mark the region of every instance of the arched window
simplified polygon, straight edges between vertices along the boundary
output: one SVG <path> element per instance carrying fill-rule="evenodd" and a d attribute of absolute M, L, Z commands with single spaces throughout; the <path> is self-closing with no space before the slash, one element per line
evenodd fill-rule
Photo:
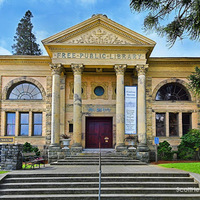
<path fill-rule="evenodd" d="M 29 82 L 21 82 L 18 84 L 13 86 L 8 93 L 7 98 L 7 99 L 12 100 L 42 100 L 42 96 L 41 92 L 37 86 Z"/>
<path fill-rule="evenodd" d="M 156 101 L 188 101 L 190 100 L 190 96 L 185 87 L 178 83 L 170 83 L 166 84 L 159 89 L 156 95 Z"/>

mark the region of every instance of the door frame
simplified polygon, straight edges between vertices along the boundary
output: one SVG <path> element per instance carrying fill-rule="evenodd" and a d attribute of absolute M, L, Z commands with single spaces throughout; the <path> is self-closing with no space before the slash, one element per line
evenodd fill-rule
<path fill-rule="evenodd" d="M 112 135 L 111 140 L 111 147 L 108 149 L 112 149 L 113 147 L 113 135 L 114 137 L 113 130 L 113 116 L 86 116 L 85 119 L 85 148 L 91 149 L 88 147 L 87 146 L 87 127 L 88 119 L 95 118 L 99 120 L 100 121 L 102 120 L 100 120 L 101 118 L 104 119 L 106 118 L 110 120 L 111 124 L 111 137 Z M 98 149 L 98 148 L 99 147 L 95 148 Z"/>

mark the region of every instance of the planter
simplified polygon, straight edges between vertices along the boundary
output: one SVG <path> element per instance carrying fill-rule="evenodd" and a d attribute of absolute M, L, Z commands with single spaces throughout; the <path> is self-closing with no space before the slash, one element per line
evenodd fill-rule
<path fill-rule="evenodd" d="M 70 143 L 71 139 L 62 139 L 63 145 L 64 146 L 63 149 L 69 149 L 69 147 L 68 147 Z"/>
<path fill-rule="evenodd" d="M 128 144 L 128 145 L 133 146 L 134 146 L 135 142 L 133 139 L 129 139 L 127 140 Z"/>

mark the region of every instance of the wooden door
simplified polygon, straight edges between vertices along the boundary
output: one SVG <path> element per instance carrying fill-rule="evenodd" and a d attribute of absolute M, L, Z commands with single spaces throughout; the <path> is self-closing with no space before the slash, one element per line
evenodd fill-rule
<path fill-rule="evenodd" d="M 102 148 L 112 148 L 112 118 L 110 117 L 90 117 L 86 118 L 86 148 L 99 148 L 99 144 L 101 147 Z"/>

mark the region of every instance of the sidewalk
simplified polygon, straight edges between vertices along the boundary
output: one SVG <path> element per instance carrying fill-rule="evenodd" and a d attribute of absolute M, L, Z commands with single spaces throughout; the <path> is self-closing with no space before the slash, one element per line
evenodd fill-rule
<path fill-rule="evenodd" d="M 30 169 L 22 170 L 17 170 L 9 172 L 10 173 L 15 174 L 19 173 L 20 174 L 30 174 L 34 173 L 41 174 L 45 173 L 49 174 L 54 173 L 98 173 L 99 171 L 99 167 L 97 166 L 52 166 L 48 164 L 45 167 L 41 166 L 41 168 Z M 155 165 L 134 165 L 130 166 L 102 166 L 102 173 L 189 173 L 185 171 L 176 169 L 166 168 Z M 200 174 L 190 173 L 195 179 L 200 183 Z M 0 174 L 0 181 L 5 175 L 7 174 Z"/>

